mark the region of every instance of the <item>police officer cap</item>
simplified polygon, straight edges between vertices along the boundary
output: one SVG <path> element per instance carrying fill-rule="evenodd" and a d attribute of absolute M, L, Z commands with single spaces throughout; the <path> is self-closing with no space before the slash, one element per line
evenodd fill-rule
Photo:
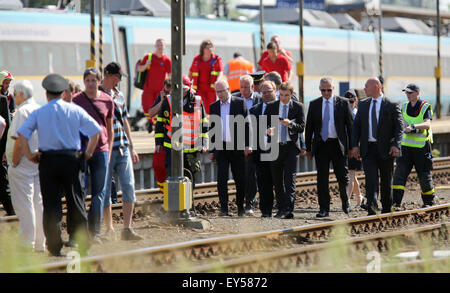
<path fill-rule="evenodd" d="M 251 73 L 250 76 L 252 76 L 254 83 L 254 84 L 258 84 L 263 81 L 263 77 L 266 72 L 264 71 L 258 71 L 254 73 Z"/>
<path fill-rule="evenodd" d="M 48 92 L 53 93 L 61 93 L 67 89 L 69 88 L 69 84 L 67 80 L 65 78 L 58 74 L 48 74 L 44 79 L 42 83 L 43 88 L 47 90 Z"/>
<path fill-rule="evenodd" d="M 416 85 L 418 84 L 412 83 L 408 84 L 402 91 L 411 92 L 409 93 L 414 92 L 419 92 L 420 90 L 420 88 Z"/>

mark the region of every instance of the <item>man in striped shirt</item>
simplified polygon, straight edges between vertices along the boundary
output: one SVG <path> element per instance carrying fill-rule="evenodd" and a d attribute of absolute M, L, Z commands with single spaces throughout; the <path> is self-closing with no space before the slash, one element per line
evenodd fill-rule
<path fill-rule="evenodd" d="M 127 119 L 128 115 L 127 108 L 122 94 L 116 87 L 122 78 L 123 73 L 119 64 L 115 62 L 112 62 L 104 68 L 104 79 L 100 89 L 111 96 L 114 101 L 114 118 L 113 122 L 114 134 L 113 147 L 110 162 L 108 167 L 106 183 L 106 190 L 105 194 L 103 216 L 107 229 L 105 236 L 111 240 L 115 240 L 115 235 L 112 221 L 111 200 L 111 183 L 114 170 L 118 177 L 122 190 L 123 216 L 124 228 L 121 234 L 121 240 L 139 240 L 143 238 L 134 232 L 131 226 L 134 204 L 136 201 L 134 185 L 134 181 L 133 164 L 139 163 L 139 157 L 133 147 L 131 136 L 129 123 Z"/>

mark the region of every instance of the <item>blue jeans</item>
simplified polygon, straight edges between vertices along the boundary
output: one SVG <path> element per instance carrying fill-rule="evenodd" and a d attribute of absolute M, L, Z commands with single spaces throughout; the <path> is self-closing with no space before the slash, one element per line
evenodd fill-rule
<path fill-rule="evenodd" d="M 90 179 L 91 185 L 91 191 L 92 195 L 90 208 L 88 214 L 88 223 L 89 231 L 91 236 L 100 236 L 101 226 L 103 211 L 103 205 L 105 194 L 106 179 L 108 163 L 109 152 L 96 152 L 92 157 L 87 163 L 89 168 Z"/>
<path fill-rule="evenodd" d="M 105 190 L 104 207 L 107 207 L 111 205 L 111 186 L 113 171 L 117 174 L 120 184 L 122 191 L 122 202 L 136 202 L 135 192 L 134 183 L 135 185 L 134 177 L 133 166 L 130 153 L 127 147 L 122 149 L 122 155 L 119 149 L 113 149 L 109 166 L 108 167 L 106 186 Z"/>

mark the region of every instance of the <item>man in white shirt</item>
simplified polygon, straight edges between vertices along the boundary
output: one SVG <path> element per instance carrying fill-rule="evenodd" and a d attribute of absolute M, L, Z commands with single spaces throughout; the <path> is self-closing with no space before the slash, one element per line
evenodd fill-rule
<path fill-rule="evenodd" d="M 23 154 L 22 147 L 17 139 L 18 137 L 17 131 L 22 124 L 28 117 L 31 113 L 40 107 L 35 101 L 33 97 L 33 88 L 31 83 L 27 80 L 16 82 L 14 89 L 15 103 L 19 106 L 13 119 L 8 132 L 8 138 L 6 148 L 6 155 L 9 166 L 8 171 L 12 203 L 19 219 L 19 233 L 23 238 L 24 246 L 39 251 L 45 251 L 45 238 L 43 228 L 43 207 L 40 186 L 38 165 L 27 159 Z M 33 153 L 38 151 L 38 136 L 36 130 L 28 141 L 29 148 Z"/>

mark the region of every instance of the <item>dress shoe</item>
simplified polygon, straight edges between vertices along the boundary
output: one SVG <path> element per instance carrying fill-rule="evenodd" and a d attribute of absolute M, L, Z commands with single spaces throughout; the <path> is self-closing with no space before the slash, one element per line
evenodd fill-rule
<path fill-rule="evenodd" d="M 231 215 L 226 211 L 221 211 L 220 213 L 219 211 L 219 216 L 222 217 L 230 217 Z"/>
<path fill-rule="evenodd" d="M 277 218 L 283 218 L 281 217 L 285 214 L 280 211 L 278 211 L 274 217 Z"/>
<path fill-rule="evenodd" d="M 76 243 L 74 239 L 70 238 L 69 237 L 69 241 L 65 242 L 64 245 L 65 247 L 78 248 L 78 244 Z"/>
<path fill-rule="evenodd" d="M 344 203 L 342 205 L 342 209 L 345 214 L 349 214 L 351 210 L 350 211 L 350 206 L 349 202 Z"/>
<path fill-rule="evenodd" d="M 316 214 L 316 217 L 321 218 L 327 217 L 329 216 L 329 212 L 328 211 L 320 210 L 318 214 Z"/>
<path fill-rule="evenodd" d="M 283 218 L 286 219 L 293 219 L 294 217 L 293 213 L 288 213 L 284 215 Z"/>
<path fill-rule="evenodd" d="M 134 232 L 135 231 L 131 228 L 124 228 L 121 233 L 121 239 L 124 240 L 140 240 L 144 239 L 143 237 Z"/>
<path fill-rule="evenodd" d="M 263 213 L 261 217 L 265 218 L 269 218 L 273 216 L 272 215 L 271 213 Z"/>

